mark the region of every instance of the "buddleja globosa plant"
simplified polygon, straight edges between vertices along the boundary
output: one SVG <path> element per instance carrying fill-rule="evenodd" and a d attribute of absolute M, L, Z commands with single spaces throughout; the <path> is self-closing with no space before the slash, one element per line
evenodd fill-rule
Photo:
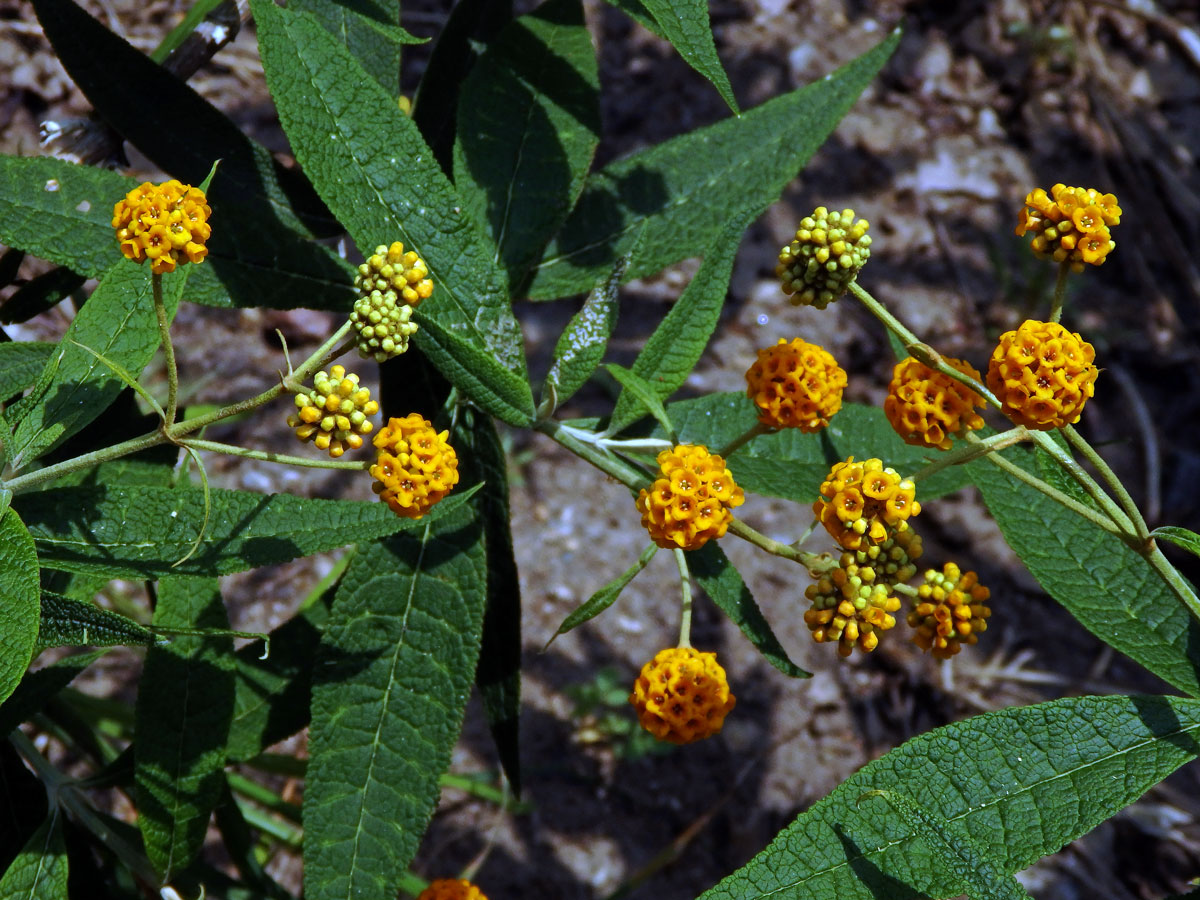
<path fill-rule="evenodd" d="M 783 650 L 719 541 L 745 540 L 812 576 L 801 613 L 816 642 L 834 644 L 828 664 L 900 636 L 943 660 L 978 642 L 1004 601 L 950 559 L 926 566 L 917 525 L 922 508 L 967 482 L 976 484 L 1008 540 L 1050 594 L 1090 630 L 1186 696 L 1071 698 L 981 715 L 917 737 L 860 770 L 705 897 L 877 897 L 882 882 L 905 896 L 1021 896 L 1012 874 L 1111 816 L 1194 755 L 1200 719 L 1196 593 L 1158 550 L 1158 537 L 1197 548 L 1191 532 L 1149 528 L 1103 460 L 1075 430 L 1099 374 L 1090 343 L 1058 324 L 1067 280 L 1105 261 L 1122 212 L 1112 194 L 1060 185 L 1028 194 L 1017 227 L 1060 272 L 1052 309 L 1002 336 L 985 372 L 927 346 L 857 283 L 872 247 L 868 225 L 848 210 L 815 209 L 778 257 L 782 288 L 793 302 L 823 308 L 847 294 L 865 305 L 904 349 L 882 410 L 842 403 L 846 373 L 825 349 L 788 334 L 747 361 L 747 390 L 666 404 L 699 359 L 718 320 L 742 232 L 791 180 L 897 46 L 898 34 L 815 84 L 593 171 L 599 133 L 597 66 L 579 0 L 551 0 L 471 45 L 483 4 L 459 3 L 441 35 L 411 109 L 399 94 L 399 0 L 360 4 L 251 1 L 267 81 L 300 168 L 286 169 L 185 85 L 66 0 L 33 0 L 46 34 L 103 121 L 172 176 L 160 185 L 51 158 L 0 158 L 2 271 L 27 252 L 61 266 L 55 285 L 25 285 L 4 309 L 37 310 L 97 278 L 60 343 L 0 343 L 2 482 L 0 713 L 9 852 L 0 896 L 66 897 L 70 878 L 113 896 L 289 896 L 263 870 L 246 817 L 277 843 L 303 846 L 306 898 L 482 898 L 488 888 L 451 876 L 426 884 L 406 873 L 433 808 L 474 679 L 507 774 L 518 789 L 519 602 L 507 512 L 506 463 L 492 420 L 543 433 L 629 488 L 628 527 L 649 533 L 647 551 L 564 621 L 560 634 L 603 612 L 660 548 L 673 554 L 680 574 L 679 630 L 629 683 L 640 725 L 660 740 L 684 743 L 714 736 L 753 685 L 731 685 L 715 654 L 689 642 L 693 581 L 784 674 L 807 677 Z M 308 307 L 346 316 L 318 350 L 244 401 L 196 414 L 182 407 L 170 325 L 181 301 L 218 307 Z M 556 412 L 602 365 L 622 282 L 698 255 L 704 262 L 629 369 L 607 366 L 623 390 L 604 419 L 565 421 Z M 344 565 L 267 638 L 235 651 L 217 576 L 352 545 Z M 374 484 L 378 503 L 209 489 L 201 452 L 343 469 Z M 733 103 L 700 0 L 628 6 Z M 535 399 L 511 302 L 581 296 Z M 146 648 L 135 709 L 89 705 L 63 688 L 116 644 Z M 830 536 L 829 553 L 767 539 L 735 514 L 748 491 L 788 499 Z M 294 456 L 214 443 L 200 430 L 232 416 L 280 416 L 285 394 L 298 443 Z M 151 621 L 100 608 L 92 598 L 113 578 L 150 584 Z M 304 777 L 303 813 L 233 768 Z M 354 366 L 404 372 L 405 390 L 373 400 Z M 308 727 L 305 761 L 263 754 L 267 747 Z M 138 381 L 160 347 L 167 374 L 165 402 Z M 119 792 L 137 823 L 99 808 L 93 788 Z M 358 266 L 320 240 L 348 234 Z M 42 664 L 44 649 L 97 647 Z M 139 393 L 151 417 L 132 416 L 127 391 Z M 231 866 L 215 867 L 215 833 Z"/>

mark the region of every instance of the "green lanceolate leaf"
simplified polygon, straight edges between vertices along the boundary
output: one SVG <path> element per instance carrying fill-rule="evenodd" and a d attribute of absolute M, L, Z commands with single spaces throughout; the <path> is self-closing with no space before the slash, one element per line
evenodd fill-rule
<path fill-rule="evenodd" d="M 168 73 L 69 0 L 35 0 L 34 8 L 64 67 L 107 123 L 171 175 L 193 185 L 202 183 L 215 161 L 221 160 L 220 171 L 207 193 L 213 233 L 207 244 L 210 255 L 189 287 L 189 300 L 211 304 L 253 306 L 347 308 L 352 269 L 332 251 L 311 241 L 309 226 L 329 235 L 335 228 L 301 176 L 278 165 L 268 150 L 248 139 L 237 126 L 183 82 Z M 154 84 L 154 115 L 148 114 L 147 84 Z M 107 199 L 108 212 L 127 190 Z M 106 243 L 116 246 L 111 231 Z"/>
<path fill-rule="evenodd" d="M 603 612 L 612 605 L 624 589 L 649 563 L 659 548 L 651 543 L 643 550 L 638 559 L 630 568 L 609 582 L 567 616 L 546 645 L 547 649 L 555 638 L 570 631 Z"/>
<path fill-rule="evenodd" d="M 426 827 L 438 795 L 438 782 L 458 735 L 476 661 L 486 598 L 486 557 L 481 524 L 465 511 L 362 549 L 349 567 L 336 597 L 315 668 L 309 745 L 310 757 L 304 803 L 304 895 L 312 900 L 354 897 L 363 900 L 391 900 Z"/>
<path fill-rule="evenodd" d="M 9 698 L 0 704 L 0 735 L 7 736 L 15 727 L 43 709 L 48 700 L 54 697 L 90 664 L 104 654 L 104 649 L 65 658 L 51 665 L 26 674 Z"/>
<path fill-rule="evenodd" d="M 710 541 L 704 546 L 687 554 L 689 570 L 697 582 L 773 666 L 789 677 L 807 678 L 812 676 L 791 661 L 775 636 L 740 574 L 714 541 Z"/>
<path fill-rule="evenodd" d="M 503 768 L 515 792 L 520 793 L 519 734 L 521 637 L 521 603 L 520 586 L 511 535 L 507 459 L 494 425 L 489 417 L 466 410 L 462 427 L 455 431 L 452 441 L 462 452 L 460 470 L 465 484 L 481 483 L 482 487 L 473 499 L 473 507 L 484 528 L 487 565 L 487 604 L 484 618 L 479 662 L 475 675 L 487 721 Z"/>
<path fill-rule="evenodd" d="M 462 490 L 440 502 L 422 521 L 399 518 L 384 503 L 306 499 L 285 494 L 273 495 L 215 489 L 210 492 L 211 511 L 196 551 L 184 563 L 174 564 L 193 548 L 204 523 L 204 493 L 201 489 L 102 485 L 35 492 L 14 497 L 13 506 L 30 519 L 29 527 L 48 569 L 127 578 L 155 578 L 173 574 L 190 575 L 227 574 L 291 559 L 420 526 L 448 514 L 467 501 L 471 493 Z"/>
<path fill-rule="evenodd" d="M 433 296 L 420 305 L 424 320 L 433 320 L 481 353 L 495 357 L 498 370 L 509 369 L 510 378 L 527 382 L 522 339 L 492 253 L 469 217 L 463 214 L 453 186 L 439 168 L 413 121 L 397 107 L 396 100 L 365 75 L 352 55 L 308 15 L 283 9 L 263 0 L 253 0 L 260 49 L 273 97 L 295 153 L 320 193 L 364 253 L 398 239 L 425 259 L 436 287 Z M 452 375 L 430 354 L 448 378 Z"/>
<path fill-rule="evenodd" d="M 968 470 L 1006 539 L 1044 589 L 1093 634 L 1186 693 L 1199 695 L 1200 626 L 1146 560 L 1113 536 L 983 459 L 970 464 Z M 1014 447 L 1002 455 L 1028 471 L 1039 471 L 1033 453 Z"/>
<path fill-rule="evenodd" d="M 984 714 L 920 735 L 866 766 L 802 814 L 749 863 L 703 895 L 704 900 L 757 900 L 761 898 L 802 897 L 814 900 L 877 900 L 882 896 L 954 897 L 969 888 L 922 839 L 922 834 L 880 803 L 858 801 L 868 790 L 899 791 L 978 844 L 994 848 L 993 862 L 1005 875 L 1019 871 L 1106 820 L 1197 754 L 1200 725 L 1200 702 L 1172 698 L 1139 696 L 1070 698 Z"/>
<path fill-rule="evenodd" d="M 659 384 L 653 383 L 632 371 L 616 364 L 606 364 L 605 369 L 623 386 L 620 398 L 625 401 L 617 403 L 617 410 L 626 409 L 625 419 L 635 420 L 641 417 L 644 411 L 649 412 L 669 438 L 674 438 L 675 431 L 659 395 Z M 614 432 L 620 429 L 610 425 L 609 431 Z"/>
<path fill-rule="evenodd" d="M 694 367 L 716 327 L 728 289 L 734 261 L 742 234 L 757 215 L 757 210 L 742 209 L 736 212 L 716 234 L 704 253 L 704 261 L 681 296 L 647 341 L 632 367 L 633 373 L 652 383 L 659 397 L 665 399 L 681 386 Z M 609 431 L 615 434 L 637 419 L 638 413 L 633 404 L 633 398 L 621 393 L 610 421 Z"/>
<path fill-rule="evenodd" d="M 573 207 L 583 187 L 600 135 L 597 64 L 579 0 L 550 0 L 505 28 L 476 62 L 463 86 L 458 108 L 458 134 L 454 154 L 454 181 L 468 214 L 487 227 L 496 250 L 495 263 L 507 270 L 509 285 L 518 286 Z"/>
<path fill-rule="evenodd" d="M 702 444 L 714 452 L 740 436 L 756 424 L 757 420 L 754 406 L 743 392 L 712 393 L 704 397 L 673 402 L 667 405 L 667 411 L 681 441 L 688 443 Z M 656 430 L 655 436 L 666 437 Z"/>
<path fill-rule="evenodd" d="M 366 3 L 344 0 L 329 2 L 313 0 L 301 0 L 288 5 L 293 9 L 308 12 L 328 30 L 358 61 L 367 74 L 389 94 L 399 96 L 401 47 L 406 44 L 424 43 L 399 27 L 401 8 L 400 0 L 372 0 Z"/>
<path fill-rule="evenodd" d="M 0 403 L 32 386 L 45 367 L 57 345 L 49 342 L 13 342 L 0 343 Z"/>
<path fill-rule="evenodd" d="M 83 428 L 103 412 L 125 388 L 123 382 L 97 357 L 97 353 L 132 373 L 139 373 L 150 361 L 159 345 L 159 331 L 153 307 L 150 272 L 144 267 L 123 258 L 107 274 L 74 319 L 33 389 L 39 399 L 29 405 L 16 427 L 9 451 L 13 470 L 18 470 Z M 163 298 L 169 320 L 173 318 L 191 266 L 184 266 L 163 277 Z"/>
<path fill-rule="evenodd" d="M 133 646 L 146 645 L 153 642 L 154 636 L 150 629 L 125 616 L 99 607 L 89 601 L 76 599 L 43 589 L 41 596 L 41 612 L 36 646 L 39 650 L 51 647 L 68 646 L 86 646 L 105 647 L 123 645 Z"/>
<path fill-rule="evenodd" d="M 717 55 L 709 16 L 707 0 L 609 0 L 613 5 L 623 10 L 641 24 L 671 43 L 688 64 L 711 82 L 735 114 L 739 111 L 728 77 Z"/>
<path fill-rule="evenodd" d="M 4 634 L 0 646 L 0 703 L 9 697 L 20 682 L 33 657 L 38 629 L 40 586 L 38 572 L 39 563 L 34 542 L 15 509 L 9 508 L 0 517 L 0 594 L 3 598 L 0 608 L 0 634 Z"/>
<path fill-rule="evenodd" d="M 644 245 L 627 270 L 627 280 L 651 274 L 672 263 L 702 253 L 713 239 L 713 222 L 724 222 L 741 209 L 762 208 L 775 201 L 886 61 L 900 39 L 898 30 L 876 47 L 824 79 L 750 110 L 741 116 L 686 134 L 611 164 L 589 178 L 580 200 L 540 263 L 529 294 L 534 299 L 550 299 L 588 291 L 632 245 L 643 222 L 646 227 Z"/>
<path fill-rule="evenodd" d="M 612 271 L 605 280 L 594 287 L 581 308 L 571 319 L 556 343 L 553 362 L 545 380 L 543 388 L 543 402 L 556 408 L 571 397 L 592 375 L 601 362 L 617 320 L 620 283 L 629 260 L 628 255 L 618 260 Z"/>
<path fill-rule="evenodd" d="M 0 897 L 28 900 L 67 900 L 68 863 L 66 846 L 57 809 L 29 839 L 19 854 L 0 879 Z"/>
<path fill-rule="evenodd" d="M 1200 557 L 1200 535 L 1188 529 L 1177 526 L 1161 526 L 1151 531 L 1151 537 L 1166 540 Z"/>
<path fill-rule="evenodd" d="M 25 322 L 52 309 L 81 289 L 86 280 L 84 276 L 64 266 L 59 266 L 39 275 L 23 285 L 8 298 L 0 309 L 0 321 L 5 324 Z"/>
<path fill-rule="evenodd" d="M 234 689 L 232 639 L 226 636 L 174 636 L 169 642 L 148 648 L 136 706 L 135 795 L 146 853 L 165 884 L 191 863 L 201 849 L 211 812 L 219 800 L 224 783 L 225 744 L 233 711 Z M 171 577 L 160 580 L 154 626 L 172 629 L 228 629 L 229 624 L 216 578 Z"/>

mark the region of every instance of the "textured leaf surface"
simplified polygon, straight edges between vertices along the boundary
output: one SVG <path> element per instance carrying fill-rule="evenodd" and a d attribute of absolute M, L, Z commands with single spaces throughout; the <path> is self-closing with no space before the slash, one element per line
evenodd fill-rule
<path fill-rule="evenodd" d="M 603 612 L 613 604 L 627 585 L 646 567 L 659 548 L 654 544 L 650 544 L 643 551 L 636 562 L 620 575 L 613 579 L 593 594 L 582 604 L 566 617 L 550 640 L 566 633 Z"/>
<path fill-rule="evenodd" d="M 1166 540 L 1196 555 L 1200 555 L 1200 536 L 1188 529 L 1177 526 L 1161 526 L 1151 531 L 1151 537 Z"/>
<path fill-rule="evenodd" d="M 14 396 L 32 385 L 44 369 L 46 364 L 57 345 L 49 342 L 19 342 L 13 341 L 0 344 L 0 403 Z"/>
<path fill-rule="evenodd" d="M 110 270 L 71 323 L 56 353 L 51 356 L 33 392 L 40 398 L 28 406 L 13 435 L 10 452 L 13 468 L 17 470 L 75 433 L 101 414 L 125 388 L 124 383 L 85 346 L 132 373 L 140 373 L 152 358 L 159 345 L 159 332 L 153 308 L 151 277 L 148 269 L 124 258 Z M 163 277 L 163 298 L 169 320 L 173 318 L 191 266 L 184 266 Z"/>
<path fill-rule="evenodd" d="M 716 327 L 727 293 L 734 261 L 743 232 L 759 211 L 742 209 L 736 212 L 715 235 L 704 253 L 704 260 L 685 290 L 649 338 L 632 366 L 633 373 L 654 384 L 660 398 L 665 399 L 681 386 L 696 364 Z M 634 401 L 624 390 L 618 398 L 609 426 L 610 433 L 617 433 L 637 419 Z"/>
<path fill-rule="evenodd" d="M 539 264 L 529 295 L 535 299 L 550 299 L 588 291 L 633 244 L 643 223 L 647 226 L 643 245 L 626 272 L 627 280 L 655 273 L 669 264 L 702 253 L 713 239 L 714 227 L 744 208 L 762 208 L 775 200 L 828 135 L 890 55 L 900 38 L 896 31 L 881 44 L 824 79 L 766 103 L 742 115 L 687 134 L 610 164 L 589 178 L 579 202 Z"/>
<path fill-rule="evenodd" d="M 619 260 L 608 277 L 591 291 L 580 310 L 574 314 L 555 345 L 553 361 L 544 383 L 543 398 L 553 397 L 556 406 L 565 402 L 590 378 L 602 360 L 617 320 L 620 282 L 629 259 L 627 255 Z"/>
<path fill-rule="evenodd" d="M 802 678 L 812 677 L 810 673 L 795 665 L 789 658 L 771 629 L 740 574 L 713 540 L 698 550 L 687 552 L 689 570 L 697 582 L 771 664 L 785 675 Z"/>
<path fill-rule="evenodd" d="M 464 512 L 359 550 L 337 594 L 314 674 L 309 768 L 304 801 L 305 896 L 312 899 L 390 900 L 428 822 L 438 795 L 438 782 L 458 735 L 476 661 L 486 597 L 486 556 L 480 524 Z"/>
<path fill-rule="evenodd" d="M 659 394 L 660 384 L 652 382 L 630 370 L 616 364 L 606 364 L 605 368 L 623 388 L 619 399 L 624 400 L 616 405 L 619 412 L 623 407 L 626 412 L 624 418 L 634 421 L 648 411 L 668 436 L 674 435 L 674 429 Z M 620 430 L 610 425 L 609 431 Z"/>
<path fill-rule="evenodd" d="M 122 645 L 146 645 L 154 640 L 154 634 L 143 625 L 123 615 L 98 607 L 94 603 L 43 590 L 41 594 L 41 607 L 39 627 L 36 645 L 39 650 L 51 647 L 68 646 L 89 646 L 104 647 Z"/>
<path fill-rule="evenodd" d="M 1015 479 L 984 459 L 969 465 L 970 474 L 1008 542 L 1043 588 L 1093 634 L 1186 693 L 1200 695 L 1197 667 L 1200 662 L 1200 626 L 1146 561 L 1116 538 Z M 1039 472 L 1034 455 L 1017 447 L 1004 452 L 1005 457 L 1029 471 Z"/>
<path fill-rule="evenodd" d="M 314 243 L 293 206 L 316 212 L 308 218 L 328 233 L 331 223 L 299 174 L 279 167 L 268 150 L 248 139 L 236 125 L 189 87 L 103 26 L 70 0 L 36 0 L 34 8 L 64 67 L 104 120 L 167 172 L 188 184 L 201 184 L 218 158 L 221 168 L 206 194 L 213 211 L 209 256 L 189 288 L 188 299 L 209 304 L 254 306 L 347 308 L 352 270 L 330 250 Z M 147 116 L 144 88 L 148 84 L 155 85 L 155 114 Z M 129 187 L 106 200 L 110 217 L 112 206 Z M 109 226 L 109 235 L 96 247 L 116 246 Z M 91 208 L 97 216 L 105 203 Z"/>
<path fill-rule="evenodd" d="M 6 736 L 16 727 L 35 713 L 41 711 L 48 700 L 55 696 L 92 662 L 104 654 L 104 649 L 68 657 L 49 666 L 27 673 L 15 690 L 0 706 L 0 735 Z"/>
<path fill-rule="evenodd" d="M 464 82 L 458 108 L 458 133 L 454 155 L 454 181 L 468 214 L 487 227 L 496 249 L 495 262 L 506 269 L 511 286 L 520 283 L 568 214 L 582 190 L 600 135 L 597 64 L 579 0 L 550 0 L 505 28 L 483 53 Z"/>
<path fill-rule="evenodd" d="M 614 5 L 628 13 L 631 17 L 671 43 L 688 64 L 711 82 L 734 113 L 738 112 L 738 106 L 726 73 L 717 55 L 709 15 L 707 0 L 610 0 Z"/>
<path fill-rule="evenodd" d="M 27 900 L 67 900 L 68 861 L 66 847 L 57 811 L 36 830 L 0 880 L 0 897 Z"/>
<path fill-rule="evenodd" d="M 39 592 L 38 558 L 33 540 L 16 511 L 10 507 L 0 517 L 0 631 L 3 636 L 0 646 L 0 703 L 12 694 L 32 660 L 38 630 Z"/>
<path fill-rule="evenodd" d="M 227 574 L 340 547 L 354 540 L 367 540 L 419 525 L 414 520 L 399 518 L 383 503 L 305 499 L 286 494 L 272 495 L 215 489 L 210 492 L 211 512 L 203 537 L 193 556 L 177 566 L 173 565 L 191 550 L 204 522 L 203 492 L 199 489 L 178 489 L 144 486 L 104 485 L 35 492 L 14 497 L 14 507 L 30 518 L 30 528 L 47 568 L 128 578 L 151 578 L 174 574 L 190 575 Z M 420 523 L 446 515 L 468 499 L 465 490 L 441 501 Z"/>
<path fill-rule="evenodd" d="M 525 381 L 525 363 L 521 335 L 491 253 L 473 223 L 462 213 L 455 190 L 438 166 L 413 121 L 397 108 L 396 99 L 363 73 L 356 60 L 310 16 L 279 8 L 265 0 L 254 0 L 254 9 L 262 58 L 273 97 L 295 153 L 322 196 L 364 253 L 398 239 L 424 257 L 436 286 L 433 296 L 420 305 L 424 320 L 433 319 L 474 347 L 491 355 L 518 380 Z"/>
<path fill-rule="evenodd" d="M 202 847 L 209 819 L 224 786 L 225 744 L 233 711 L 234 689 L 232 639 L 226 636 L 175 636 L 166 644 L 152 645 L 147 652 L 135 712 L 135 797 L 147 855 L 165 884 L 194 859 Z M 160 580 L 154 623 L 156 627 L 188 629 L 229 629 L 228 620 L 216 578 L 171 577 Z"/>
<path fill-rule="evenodd" d="M 1157 697 L 1078 697 L 993 712 L 948 725 L 912 739 L 868 765 L 798 817 L 756 858 L 703 895 L 704 900 L 755 900 L 769 896 L 821 900 L 877 900 L 882 896 L 955 897 L 967 888 L 958 877 L 950 877 L 915 830 L 880 804 L 857 801 L 867 790 L 900 791 L 978 843 L 994 849 L 996 862 L 1007 875 L 1024 868 L 1103 822 L 1197 754 L 1200 705 L 1196 701 Z"/>
<path fill-rule="evenodd" d="M 389 94 L 399 94 L 401 50 L 403 45 L 423 42 L 399 27 L 401 9 L 399 0 L 300 0 L 289 7 L 311 13 L 359 61 L 365 71 Z"/>

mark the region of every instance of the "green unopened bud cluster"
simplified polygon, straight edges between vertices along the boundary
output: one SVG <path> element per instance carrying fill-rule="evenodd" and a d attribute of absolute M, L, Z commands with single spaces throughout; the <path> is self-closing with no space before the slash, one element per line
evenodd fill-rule
<path fill-rule="evenodd" d="M 865 220 L 856 220 L 852 209 L 831 212 L 825 207 L 818 207 L 812 215 L 802 220 L 793 241 L 781 250 L 776 271 L 785 294 L 789 295 L 792 305 L 809 305 L 822 309 L 845 292 L 869 257 L 871 240 L 866 233 L 870 224 Z"/>
<path fill-rule="evenodd" d="M 405 252 L 402 242 L 393 242 L 390 246 L 378 245 L 374 254 L 358 267 L 355 285 L 360 295 L 349 317 L 358 334 L 358 350 L 361 356 L 374 358 L 379 363 L 406 352 L 411 337 L 417 330 L 417 324 L 412 319 L 413 308 L 431 295 L 434 286 L 425 263 L 415 251 Z"/>
<path fill-rule="evenodd" d="M 367 418 L 379 412 L 379 404 L 370 398 L 370 390 L 360 387 L 358 375 L 346 373 L 344 367 L 335 364 L 328 374 L 322 370 L 314 378 L 314 389 L 297 392 L 295 396 L 296 413 L 287 419 L 289 426 L 295 429 L 298 439 L 303 442 L 311 441 L 319 449 L 327 451 L 331 457 L 338 458 L 348 449 L 357 449 L 363 445 L 362 435 L 370 434 L 374 424 Z"/>
<path fill-rule="evenodd" d="M 850 576 L 861 575 L 864 582 L 869 583 L 879 582 L 891 586 L 908 582 L 916 575 L 917 569 L 915 561 L 923 555 L 923 543 L 921 537 L 911 528 L 903 532 L 896 532 L 881 545 L 868 545 L 863 549 L 842 553 L 839 566 Z"/>

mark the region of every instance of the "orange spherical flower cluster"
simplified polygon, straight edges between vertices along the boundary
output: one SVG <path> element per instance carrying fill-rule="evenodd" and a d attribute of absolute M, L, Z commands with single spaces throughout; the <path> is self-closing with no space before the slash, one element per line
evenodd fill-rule
<path fill-rule="evenodd" d="M 1087 399 L 1093 396 L 1098 369 L 1094 364 L 1095 351 L 1092 345 L 1057 323 L 1026 320 L 1019 328 L 1003 335 L 990 360 L 986 380 L 988 387 L 1001 401 L 1003 411 L 1015 423 L 1034 430 L 1049 430 L 1077 422 Z"/>
<path fill-rule="evenodd" d="M 746 373 L 747 394 L 757 407 L 759 422 L 777 428 L 798 427 L 803 433 L 813 433 L 827 426 L 831 417 L 841 408 L 843 390 L 847 384 L 847 375 L 830 353 L 819 346 L 796 338 L 790 342 L 780 339 L 777 345 L 759 350 L 757 360 Z"/>
<path fill-rule="evenodd" d="M 1045 190 L 1038 188 L 1027 195 L 1016 230 L 1017 237 L 1034 232 L 1031 248 L 1040 257 L 1068 263 L 1073 271 L 1082 272 L 1085 264 L 1100 266 L 1115 247 L 1109 228 L 1119 223 L 1122 211 L 1115 196 L 1111 193 L 1103 194 L 1093 189 L 1055 184 L 1048 196 Z"/>
<path fill-rule="evenodd" d="M 806 589 L 805 596 L 813 604 L 803 617 L 816 642 L 838 641 L 838 654 L 848 658 L 856 647 L 866 652 L 874 650 L 879 642 L 879 633 L 893 628 L 896 623 L 893 613 L 900 609 L 900 600 L 891 593 L 891 586 L 870 566 L 861 566 L 854 562 L 854 553 L 844 553 L 837 567 Z"/>
<path fill-rule="evenodd" d="M 177 264 L 186 262 L 199 263 L 207 256 L 206 242 L 212 232 L 207 220 L 211 213 L 203 190 L 171 180 L 159 185 L 147 182 L 132 190 L 114 206 L 112 224 L 124 256 L 139 263 L 150 260 L 152 274 L 159 275 L 173 272 Z"/>
<path fill-rule="evenodd" d="M 911 356 L 896 365 L 883 408 L 888 421 L 905 442 L 912 445 L 950 449 L 952 437 L 965 431 L 980 429 L 985 422 L 973 409 L 987 404 L 979 394 L 960 382 L 925 365 Z M 951 367 L 978 381 L 981 374 L 967 362 L 949 357 L 942 357 Z"/>
<path fill-rule="evenodd" d="M 925 583 L 918 588 L 919 599 L 907 618 L 908 624 L 916 629 L 913 642 L 939 659 L 947 659 L 960 652 L 963 643 L 974 644 L 978 641 L 978 633 L 986 630 L 990 610 L 986 603 L 990 596 L 990 590 L 979 583 L 975 571 L 962 572 L 955 563 L 946 563 L 941 573 L 931 569 L 925 573 Z"/>
<path fill-rule="evenodd" d="M 665 648 L 644 665 L 628 699 L 636 710 L 641 726 L 659 740 L 679 744 L 685 744 L 712 736 L 722 729 L 725 717 L 735 706 L 735 698 L 729 688 L 725 671 L 717 662 L 715 653 L 698 651 L 691 647 Z"/>
<path fill-rule="evenodd" d="M 370 474 L 376 481 L 371 487 L 396 514 L 409 518 L 420 518 L 459 482 L 458 462 L 455 450 L 447 443 L 448 431 L 436 432 L 430 422 L 416 412 L 402 418 L 391 418 L 373 440 L 377 453 L 376 463 L 370 468 Z"/>
<path fill-rule="evenodd" d="M 811 216 L 803 218 L 793 240 L 781 250 L 776 268 L 783 290 L 793 305 L 809 305 L 822 309 L 845 292 L 869 257 L 871 239 L 866 233 L 870 224 L 865 220 L 856 220 L 852 209 L 831 212 L 825 207 L 818 207 Z"/>
<path fill-rule="evenodd" d="M 477 886 L 464 879 L 452 879 L 446 878 L 431 881 L 427 887 L 418 895 L 417 900 L 488 900 Z"/>
<path fill-rule="evenodd" d="M 331 457 L 338 458 L 348 449 L 357 449 L 363 445 L 362 436 L 371 432 L 374 426 L 368 417 L 377 414 L 380 404 L 370 398 L 369 389 L 359 387 L 359 377 L 355 374 L 347 374 L 343 366 L 334 364 L 328 374 L 322 370 L 314 377 L 314 389 L 297 392 L 295 396 L 296 414 L 288 417 L 288 425 L 295 429 L 297 437 L 301 442 L 312 441 L 318 449 L 327 451 Z"/>
<path fill-rule="evenodd" d="M 839 544 L 845 549 L 858 550 L 865 544 L 882 544 L 891 536 L 908 528 L 907 519 L 920 513 L 922 507 L 915 499 L 915 484 L 910 480 L 904 480 L 893 468 L 884 468 L 881 460 L 874 458 L 857 463 L 852 455 L 845 461 L 834 464 L 827 478 L 820 486 L 820 497 L 813 504 L 813 513 Z"/>
<path fill-rule="evenodd" d="M 736 485 L 723 457 L 709 452 L 703 445 L 678 445 L 672 449 L 662 451 L 657 458 L 661 474 L 649 488 L 640 491 L 636 504 L 642 515 L 642 524 L 659 547 L 696 550 L 710 540 L 724 535 L 732 518 L 730 509 L 744 503 L 744 492 Z"/>

